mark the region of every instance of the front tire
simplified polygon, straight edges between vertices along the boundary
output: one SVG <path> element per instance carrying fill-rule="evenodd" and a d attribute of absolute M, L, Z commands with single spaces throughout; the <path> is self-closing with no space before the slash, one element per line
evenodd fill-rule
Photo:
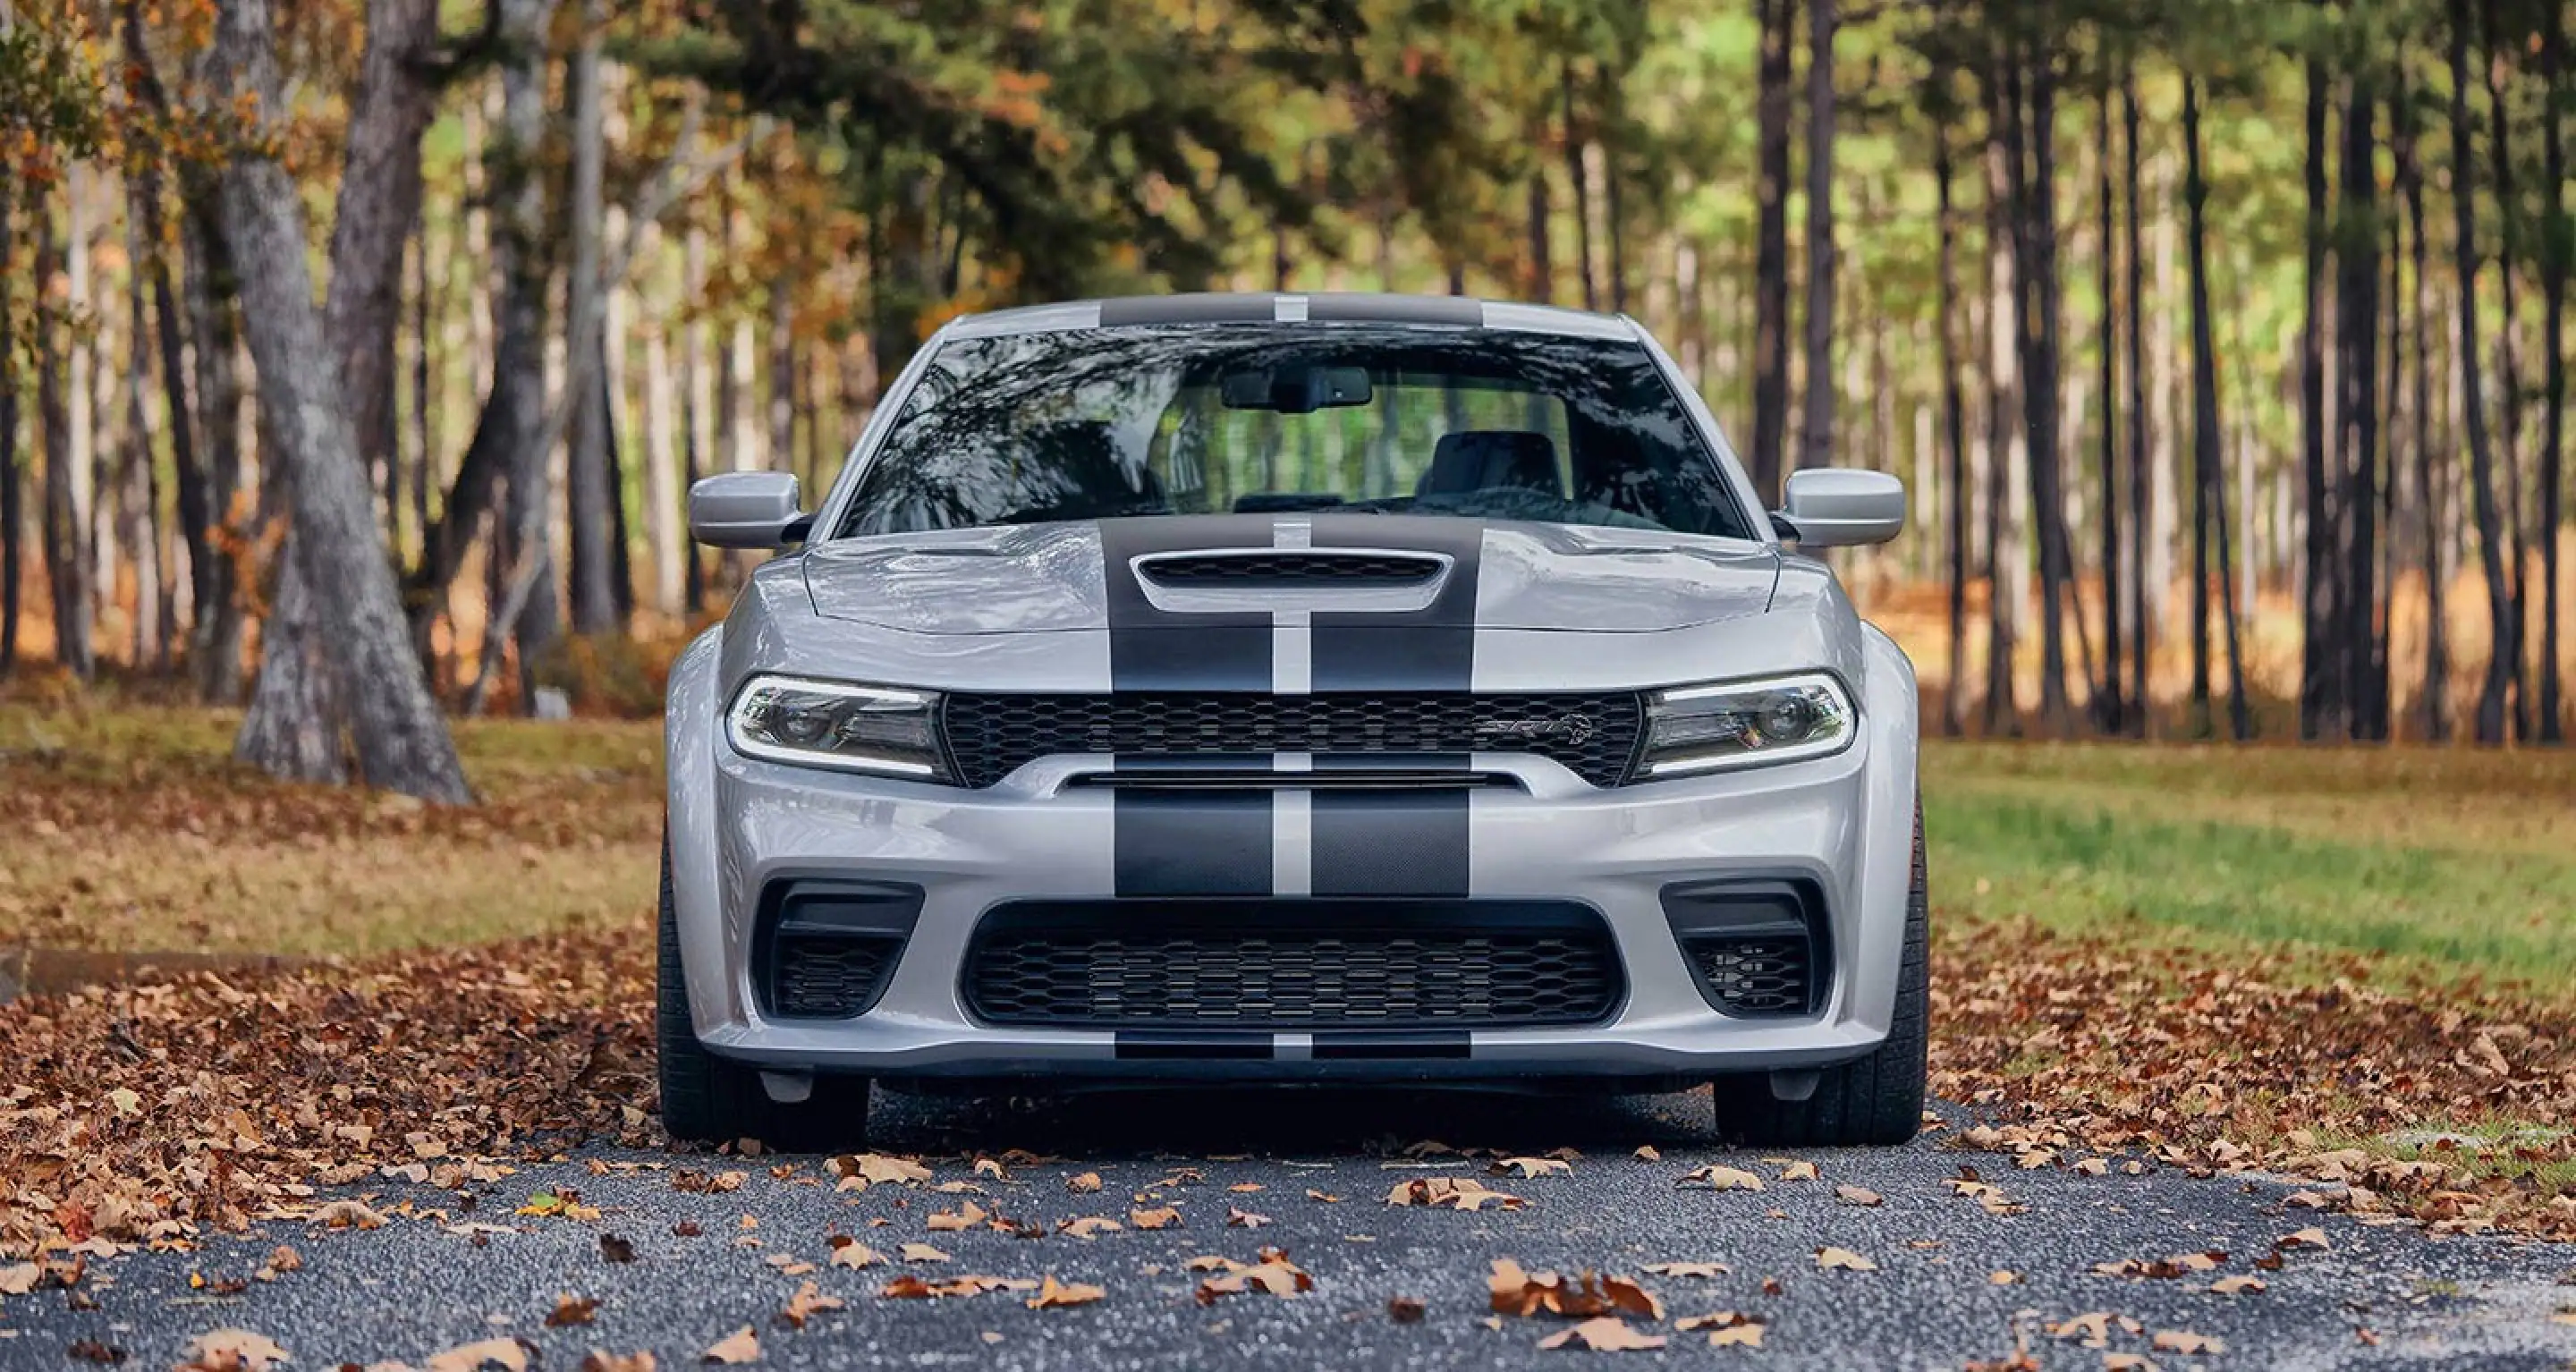
<path fill-rule="evenodd" d="M 668 841 L 662 853 L 657 941 L 657 1000 L 656 1029 L 660 1106 L 666 1131 L 674 1141 L 719 1144 L 748 1138 L 783 1151 L 824 1150 L 843 1145 L 856 1146 L 864 1141 L 869 1084 L 865 1078 L 818 1077 L 807 1100 L 793 1105 L 771 1101 L 755 1067 L 710 1053 L 695 1034 L 680 953 Z"/>
<path fill-rule="evenodd" d="M 1719 1133 L 1748 1145 L 1778 1147 L 1889 1146 L 1907 1143 L 1918 1133 L 1927 1092 L 1929 998 L 1927 869 L 1921 806 L 1918 799 L 1908 903 L 1895 1006 L 1889 1035 L 1877 1049 L 1858 1059 L 1822 1069 L 1812 1093 L 1802 1102 L 1776 1099 L 1767 1072 L 1720 1079 L 1712 1084 Z"/>

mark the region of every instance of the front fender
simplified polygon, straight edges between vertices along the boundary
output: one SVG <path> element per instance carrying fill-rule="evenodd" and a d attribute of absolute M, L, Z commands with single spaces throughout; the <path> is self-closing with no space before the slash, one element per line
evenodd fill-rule
<path fill-rule="evenodd" d="M 719 876 L 722 850 L 718 841 L 716 762 L 722 715 L 720 661 L 724 629 L 720 624 L 701 634 L 675 661 L 667 688 L 665 722 L 666 782 L 666 837 L 680 953 L 688 991 L 693 1025 L 702 1033 L 726 1019 L 724 996 L 727 936 Z"/>

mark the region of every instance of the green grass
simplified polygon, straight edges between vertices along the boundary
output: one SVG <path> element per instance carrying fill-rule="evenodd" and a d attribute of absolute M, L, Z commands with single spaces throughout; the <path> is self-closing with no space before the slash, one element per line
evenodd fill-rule
<path fill-rule="evenodd" d="M 2440 981 L 2474 976 L 2564 995 L 2576 975 L 2576 766 L 2552 755 L 2368 750 L 2210 749 L 2093 745 L 1933 745 L 1927 749 L 1925 791 L 1937 905 L 1984 916 L 2026 915 L 2045 925 L 2220 946 L 2286 945 L 2328 967 L 2336 954 L 2367 954 Z"/>

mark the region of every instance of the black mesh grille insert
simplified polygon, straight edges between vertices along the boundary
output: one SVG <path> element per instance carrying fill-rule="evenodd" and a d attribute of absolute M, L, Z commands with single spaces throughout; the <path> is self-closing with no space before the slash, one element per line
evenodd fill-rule
<path fill-rule="evenodd" d="M 1115 754 L 1135 756 L 1265 755 L 1283 751 L 1333 755 L 1511 752 L 1548 756 L 1597 786 L 1615 786 L 1627 779 L 1644 715 L 1639 697 L 1632 693 L 1487 695 L 1460 693 L 1328 693 L 1301 697 L 1243 693 L 1134 693 L 1110 695 L 948 695 L 943 706 L 946 737 L 959 776 L 969 787 L 988 787 L 1029 761 L 1052 754 Z"/>
<path fill-rule="evenodd" d="M 790 1018 L 846 1018 L 863 1013 L 879 999 L 903 944 L 891 939 L 781 934 L 774 948 L 775 966 L 772 985 L 773 1014 Z"/>
<path fill-rule="evenodd" d="M 1810 1007 L 1812 994 L 1808 940 L 1802 935 L 1789 937 L 1703 937 L 1686 941 L 1685 949 L 1711 997 L 1728 1013 L 1747 1016 L 1804 1014 Z"/>
<path fill-rule="evenodd" d="M 1442 564 L 1436 559 L 1399 554 L 1288 551 L 1239 554 L 1190 554 L 1152 558 L 1141 563 L 1139 572 L 1154 583 L 1179 586 L 1238 586 L 1320 584 L 1360 587 L 1400 587 L 1421 585 L 1438 576 Z"/>
<path fill-rule="evenodd" d="M 1108 1028 L 1381 1029 L 1575 1025 L 1599 1022 L 1617 1009 L 1625 987 L 1611 937 L 1599 915 L 1581 906 L 1490 902 L 1269 900 L 1128 902 L 1029 903 L 999 908 L 984 919 L 969 950 L 962 988 L 968 1007 L 983 1021 L 1004 1025 Z"/>

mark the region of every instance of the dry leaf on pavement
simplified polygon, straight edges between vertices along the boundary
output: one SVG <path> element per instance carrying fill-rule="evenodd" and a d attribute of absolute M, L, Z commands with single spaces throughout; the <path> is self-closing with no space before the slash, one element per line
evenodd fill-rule
<path fill-rule="evenodd" d="M 1226 1222 L 1228 1227 L 1257 1228 L 1274 1222 L 1270 1217 L 1230 1206 Z"/>
<path fill-rule="evenodd" d="M 586 1354 L 578 1366 L 578 1372 L 656 1372 L 657 1364 L 654 1354 L 646 1350 L 630 1354 L 612 1354 L 595 1348 Z"/>
<path fill-rule="evenodd" d="M 1571 1164 L 1561 1159 L 1545 1157 L 1510 1157 L 1495 1161 L 1486 1169 L 1493 1175 L 1517 1175 L 1524 1179 L 1547 1175 L 1570 1173 Z"/>
<path fill-rule="evenodd" d="M 1698 1187 L 1715 1190 L 1739 1190 L 1760 1191 L 1764 1189 L 1764 1183 L 1760 1177 L 1752 1172 L 1717 1164 L 1710 1164 L 1694 1170 L 1684 1175 L 1677 1184 L 1686 1187 Z"/>
<path fill-rule="evenodd" d="M 905 1262 L 931 1263 L 951 1261 L 951 1255 L 931 1245 L 907 1241 L 899 1246 L 899 1255 Z"/>
<path fill-rule="evenodd" d="M 1644 1270 L 1655 1275 L 1669 1277 L 1712 1278 L 1730 1273 L 1732 1269 L 1725 1263 L 1713 1262 L 1679 1261 L 1644 1264 Z"/>
<path fill-rule="evenodd" d="M 2157 1351 L 2191 1355 L 2224 1353 L 2226 1346 L 2221 1339 L 2192 1332 L 2167 1330 L 2155 1332 L 2150 1345 Z"/>
<path fill-rule="evenodd" d="M 1105 1296 L 1105 1289 L 1101 1286 L 1078 1283 L 1068 1284 L 1061 1283 L 1050 1273 L 1045 1277 L 1037 1294 L 1024 1303 L 1031 1309 L 1063 1308 L 1085 1304 L 1100 1300 Z"/>
<path fill-rule="evenodd" d="M 702 1356 L 702 1363 L 732 1365 L 747 1364 L 758 1360 L 761 1352 L 757 1336 L 752 1326 L 748 1324 L 710 1346 Z"/>
<path fill-rule="evenodd" d="M 506 1372 L 528 1372 L 530 1346 L 512 1337 L 498 1337 L 451 1348 L 431 1356 L 424 1364 L 425 1372 L 478 1372 L 496 1366 Z"/>
<path fill-rule="evenodd" d="M 1090 1240 L 1102 1234 L 1121 1232 L 1122 1226 L 1114 1220 L 1096 1216 L 1084 1216 L 1058 1223 L 1058 1232 L 1067 1234 L 1077 1239 Z"/>
<path fill-rule="evenodd" d="M 287 1352 L 265 1336 L 239 1328 L 223 1328 L 199 1336 L 187 1346 L 184 1360 L 174 1372 L 262 1372 L 289 1360 Z"/>
<path fill-rule="evenodd" d="M 1640 1334 L 1618 1318 L 1604 1317 L 1585 1321 L 1540 1341 L 1538 1347 L 1547 1351 L 1577 1346 L 1594 1351 L 1643 1351 L 1663 1348 L 1668 1341 L 1664 1336 Z"/>
<path fill-rule="evenodd" d="M 1884 1198 L 1880 1193 L 1854 1185 L 1838 1184 L 1835 1188 L 1835 1195 L 1838 1202 L 1863 1207 L 1875 1207 L 1881 1205 Z"/>
<path fill-rule="evenodd" d="M 545 1318 L 544 1323 L 548 1328 L 563 1328 L 592 1323 L 600 1303 L 598 1299 L 564 1294 L 559 1296 L 556 1306 Z"/>
<path fill-rule="evenodd" d="M 858 1269 L 887 1262 L 883 1254 L 847 1236 L 836 1235 L 832 1238 L 829 1263 L 832 1267 Z"/>
<path fill-rule="evenodd" d="M 1396 1183 L 1388 1193 L 1386 1204 L 1476 1211 L 1489 1203 L 1507 1209 L 1521 1209 L 1527 1204 L 1521 1197 L 1489 1188 L 1470 1177 L 1433 1177 Z"/>
<path fill-rule="evenodd" d="M 1816 1252 L 1816 1262 L 1819 1269 L 1830 1270 L 1873 1271 L 1878 1270 L 1877 1264 L 1867 1257 L 1848 1249 L 1827 1245 Z"/>
<path fill-rule="evenodd" d="M 822 1294 L 816 1282 L 809 1280 L 803 1282 L 791 1297 L 779 1318 L 792 1328 L 801 1329 L 814 1315 L 845 1308 L 845 1302 L 840 1298 Z"/>
<path fill-rule="evenodd" d="M 1129 1223 L 1138 1230 L 1159 1230 L 1181 1226 L 1182 1214 L 1174 1207 L 1165 1206 L 1151 1209 L 1134 1209 L 1130 1212 Z"/>
<path fill-rule="evenodd" d="M 1085 1172 L 1069 1177 L 1066 1182 L 1068 1191 L 1077 1194 L 1095 1193 L 1101 1190 L 1103 1185 L 1102 1179 L 1097 1172 Z"/>
<path fill-rule="evenodd" d="M 926 1221 L 926 1227 L 933 1232 L 957 1232 L 975 1228 L 986 1222 L 990 1214 L 974 1202 L 968 1201 L 957 1211 L 944 1211 L 931 1214 Z"/>

